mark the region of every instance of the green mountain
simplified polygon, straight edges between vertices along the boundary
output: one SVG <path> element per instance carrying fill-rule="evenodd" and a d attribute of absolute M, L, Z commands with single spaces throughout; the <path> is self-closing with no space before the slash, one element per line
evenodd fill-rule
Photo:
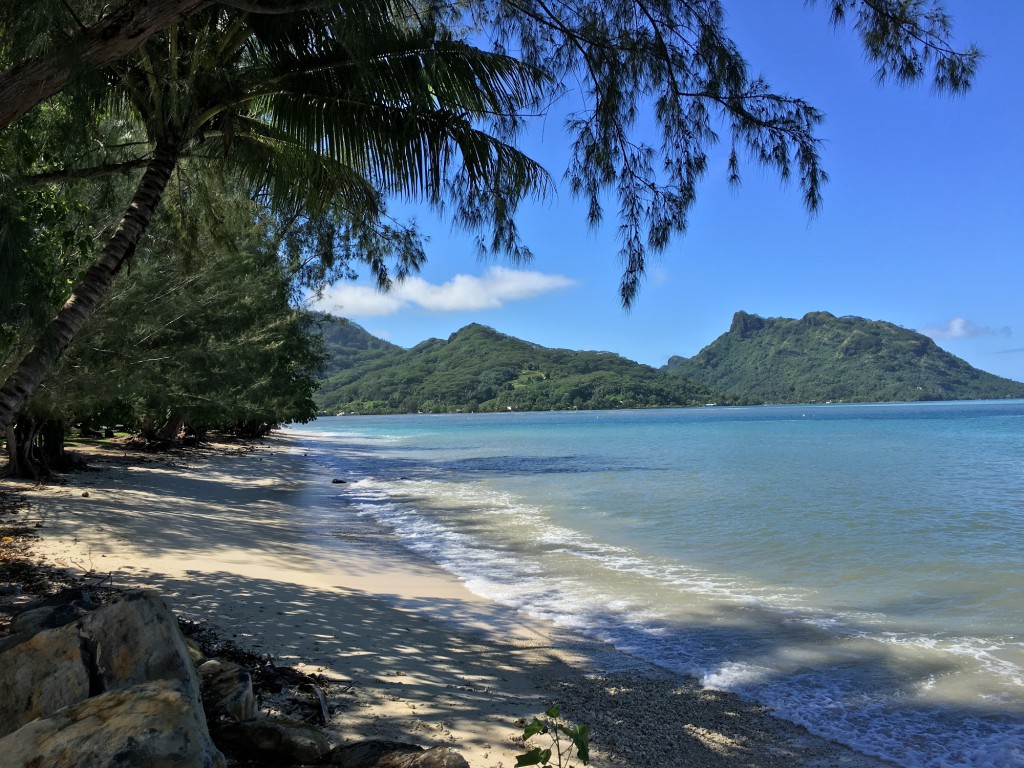
<path fill-rule="evenodd" d="M 929 337 L 892 324 L 855 317 L 837 317 L 827 312 L 810 312 L 801 319 L 765 318 L 740 311 L 736 313 L 728 331 L 691 358 L 671 357 L 664 370 L 749 401 L 773 403 L 862 402 L 1024 398 L 1024 384 L 981 371 L 938 347 Z"/>
<path fill-rule="evenodd" d="M 336 320 L 343 328 L 326 325 L 326 335 L 345 356 L 343 365 L 333 361 L 333 369 L 318 395 L 318 403 L 325 412 L 370 413 L 590 409 L 699 405 L 722 399 L 709 389 L 611 353 L 551 349 L 510 337 L 478 323 L 464 327 L 446 340 L 430 339 L 407 351 L 375 339 L 353 323 Z"/>
<path fill-rule="evenodd" d="M 324 314 L 318 313 L 317 317 L 321 324 L 327 358 L 322 375 L 328 378 L 348 369 L 360 362 L 366 362 L 393 354 L 403 352 L 402 348 L 372 335 L 356 323 Z"/>

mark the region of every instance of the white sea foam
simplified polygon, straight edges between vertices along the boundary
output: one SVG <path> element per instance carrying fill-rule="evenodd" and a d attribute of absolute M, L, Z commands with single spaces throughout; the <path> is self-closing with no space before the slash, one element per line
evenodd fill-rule
<path fill-rule="evenodd" d="M 462 487 L 448 487 L 436 481 L 384 481 L 368 478 L 352 484 L 347 496 L 361 511 L 396 531 L 411 549 L 434 560 L 464 580 L 470 589 L 536 616 L 607 641 L 623 651 L 697 678 L 707 687 L 733 691 L 759 699 L 789 719 L 869 753 L 917 767 L 958 766 L 976 768 L 1023 765 L 1024 725 L 994 727 L 982 718 L 960 718 L 953 730 L 942 710 L 913 705 L 910 701 L 855 693 L 850 681 L 804 671 L 813 668 L 809 653 L 776 656 L 776 666 L 735 659 L 709 664 L 701 660 L 704 650 L 656 611 L 625 596 L 608 594 L 581 580 L 558 576 L 555 599 L 551 569 L 530 551 L 535 547 L 546 554 L 657 583 L 661 589 L 676 590 L 752 608 L 775 611 L 783 622 L 792 619 L 838 636 L 847 635 L 893 645 L 968 656 L 985 664 L 993 672 L 1021 684 L 1020 669 L 992 655 L 999 647 L 968 637 L 940 642 L 931 637 L 881 632 L 873 636 L 851 629 L 841 614 L 826 615 L 802 603 L 800 593 L 744 584 L 740 580 L 705 573 L 698 569 L 646 559 L 624 547 L 596 542 L 581 532 L 551 523 L 538 508 L 520 505 L 509 495 Z M 532 531 L 533 543 L 522 542 L 515 558 L 503 548 L 501 539 L 489 542 L 448 526 L 418 509 L 417 503 L 440 501 L 449 509 L 462 508 L 476 521 L 491 520 L 522 532 Z M 797 676 L 785 684 L 778 684 L 779 663 Z M 879 620 L 879 614 L 858 614 L 863 619 Z"/>

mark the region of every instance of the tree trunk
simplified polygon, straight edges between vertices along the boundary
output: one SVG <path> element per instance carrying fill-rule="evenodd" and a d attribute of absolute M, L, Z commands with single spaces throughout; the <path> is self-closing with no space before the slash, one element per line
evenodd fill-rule
<path fill-rule="evenodd" d="M 40 425 L 39 434 L 40 453 L 47 472 L 54 471 L 64 471 L 69 468 L 70 462 L 65 451 L 65 425 L 62 419 L 48 419 Z"/>
<path fill-rule="evenodd" d="M 11 477 L 39 481 L 50 476 L 55 471 L 66 471 L 74 464 L 65 451 L 65 423 L 58 419 L 50 419 L 40 420 L 22 415 L 6 429 L 9 462 L 5 474 Z"/>
<path fill-rule="evenodd" d="M 18 445 L 18 436 L 15 429 L 15 424 L 12 422 L 5 427 L 5 448 L 8 458 L 8 463 L 4 470 L 3 476 L 19 477 L 20 467 Z"/>
<path fill-rule="evenodd" d="M 180 439 L 187 420 L 187 412 L 182 409 L 172 409 L 164 423 L 155 433 L 157 440 L 169 442 L 176 442 Z"/>
<path fill-rule="evenodd" d="M 272 426 L 266 422 L 255 420 L 248 420 L 240 422 L 236 422 L 233 426 L 231 430 L 237 437 L 248 439 L 256 439 L 261 438 L 270 433 Z"/>
<path fill-rule="evenodd" d="M 17 422 L 11 424 L 6 428 L 7 446 L 9 461 L 6 471 L 7 476 L 38 481 L 47 475 L 48 471 L 42 457 L 40 449 L 36 444 L 36 438 L 41 424 L 33 419 L 21 417 Z"/>
<path fill-rule="evenodd" d="M 138 48 L 152 35 L 174 24 L 203 7 L 212 4 L 211 0 L 131 0 L 83 31 L 67 46 L 46 56 L 33 58 L 19 64 L 0 75 L 0 130 L 34 107 L 62 90 L 69 82 L 71 75 L 71 61 L 77 60 L 84 67 L 99 68 L 119 60 Z"/>
<path fill-rule="evenodd" d="M 0 390 L 0 430 L 5 430 L 28 399 L 36 389 L 100 303 L 124 263 L 129 260 L 153 216 L 180 155 L 178 143 L 161 143 L 156 144 L 153 158 L 142 177 L 132 200 L 113 235 L 96 260 L 73 290 L 70 297 L 35 345 L 20 362 Z"/>

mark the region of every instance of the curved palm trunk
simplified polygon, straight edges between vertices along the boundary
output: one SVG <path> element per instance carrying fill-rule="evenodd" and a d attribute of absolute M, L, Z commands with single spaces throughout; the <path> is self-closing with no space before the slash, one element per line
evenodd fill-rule
<path fill-rule="evenodd" d="M 25 356 L 0 390 L 0 433 L 4 432 L 18 411 L 31 396 L 99 304 L 123 265 L 132 256 L 141 237 L 150 223 L 180 156 L 180 149 L 176 143 L 158 143 L 153 157 L 140 181 L 132 200 L 113 235 L 37 343 Z"/>
<path fill-rule="evenodd" d="M 73 51 L 82 65 L 98 68 L 118 60 L 135 50 L 154 34 L 206 6 L 212 4 L 210 0 L 131 0 L 103 17 L 94 25 L 82 31 L 65 50 L 23 62 L 0 75 L 0 130 L 41 102 L 63 89 L 70 80 L 71 72 L 68 51 Z"/>

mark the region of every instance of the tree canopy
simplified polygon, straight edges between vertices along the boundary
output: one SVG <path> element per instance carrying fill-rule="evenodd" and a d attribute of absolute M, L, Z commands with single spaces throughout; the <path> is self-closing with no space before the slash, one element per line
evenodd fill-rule
<path fill-rule="evenodd" d="M 133 56 L 107 69 L 108 85 L 88 95 L 94 140 L 111 124 L 118 127 L 117 144 L 100 143 L 100 151 L 120 150 L 112 163 L 104 157 L 104 170 L 146 167 L 125 213 L 54 319 L 0 389 L 0 424 L 7 424 L 100 304 L 120 269 L 131 259 L 182 159 L 227 164 L 253 195 L 282 218 L 302 219 L 326 226 L 330 247 L 343 236 L 360 246 L 353 256 L 368 263 L 382 285 L 391 280 L 386 257 L 396 256 L 398 277 L 417 265 L 418 249 L 374 249 L 376 243 L 403 245 L 409 238 L 389 238 L 382 223 L 384 194 L 421 195 L 434 204 L 444 199 L 472 200 L 478 216 L 490 219 L 500 230 L 520 199 L 543 183 L 544 174 L 535 163 L 502 139 L 512 129 L 480 130 L 495 115 L 514 114 L 535 100 L 541 74 L 504 55 L 481 52 L 427 23 L 399 23 L 352 3 L 344 12 L 337 6 L 279 16 L 272 22 L 243 13 L 212 10 L 197 14 L 144 43 Z M 92 172 L 64 164 L 62 170 L 42 172 L 47 183 L 79 178 Z M 496 178 L 502 181 L 502 195 L 488 195 Z M 71 103 L 66 113 L 73 120 L 82 114 Z"/>
<path fill-rule="evenodd" d="M 293 289 L 285 268 L 276 255 L 272 228 L 257 206 L 240 195 L 228 180 L 206 174 L 170 191 L 165 208 L 154 224 L 150 247 L 138 255 L 135 268 L 117 286 L 58 363 L 53 376 L 30 403 L 30 412 L 42 418 L 58 418 L 90 425 L 122 424 L 154 437 L 163 426 L 163 437 L 172 439 L 185 422 L 194 433 L 224 426 L 251 434 L 283 421 L 308 421 L 317 413 L 312 396 L 318 385 L 321 356 L 320 330 L 314 318 L 293 306 Z M 205 215 L 196 217 L 192 211 L 200 201 Z"/>

